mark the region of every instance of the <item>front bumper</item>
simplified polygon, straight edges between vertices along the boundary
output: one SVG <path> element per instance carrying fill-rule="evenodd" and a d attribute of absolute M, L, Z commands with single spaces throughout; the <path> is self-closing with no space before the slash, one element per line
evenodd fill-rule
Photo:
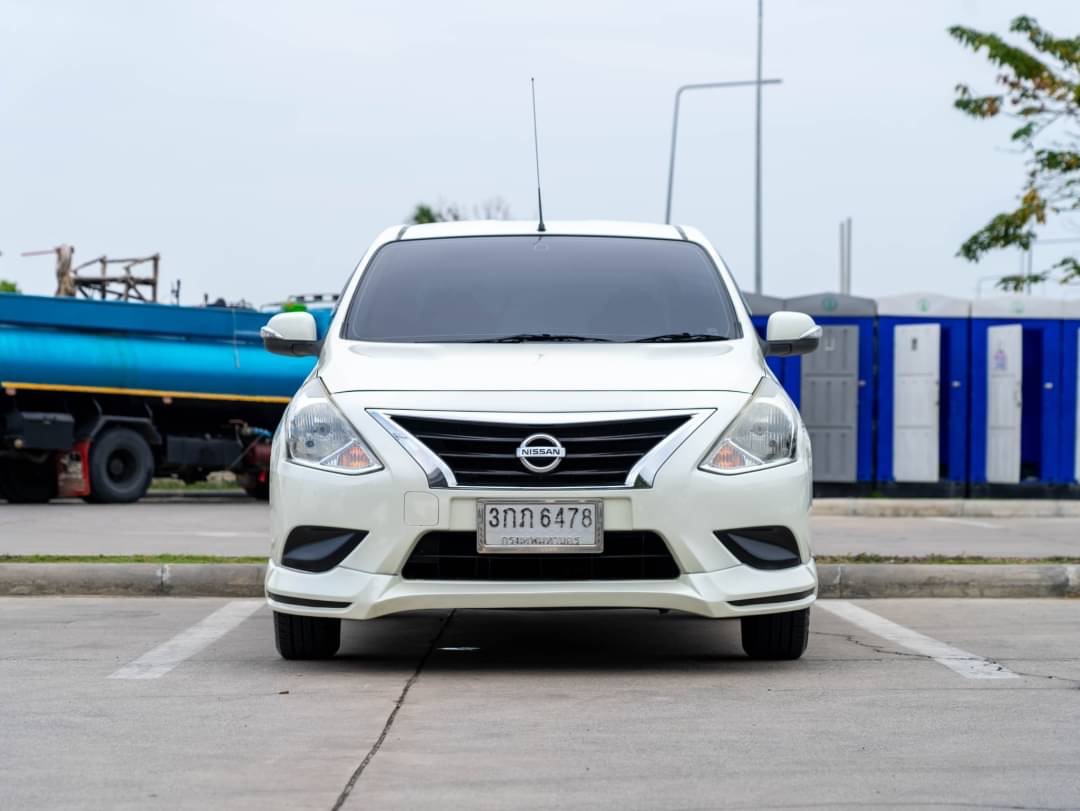
<path fill-rule="evenodd" d="M 674 580 L 648 581 L 503 582 L 405 580 L 399 575 L 374 574 L 340 567 L 323 574 L 303 573 L 270 563 L 266 580 L 269 605 L 276 610 L 288 613 L 362 620 L 399 612 L 427 609 L 474 608 L 532 609 L 537 608 L 649 608 L 678 610 L 715 618 L 742 616 L 802 608 L 813 603 L 814 593 L 796 600 L 747 606 L 733 606 L 730 600 L 779 594 L 812 592 L 816 587 L 816 569 L 812 562 L 781 571 L 761 571 L 742 565 L 712 572 L 685 574 Z M 336 608 L 304 606 L 276 601 L 270 594 L 346 604 Z"/>
<path fill-rule="evenodd" d="M 817 583 L 809 529 L 810 459 L 805 453 L 790 464 L 735 476 L 720 476 L 700 471 L 696 466 L 720 430 L 709 420 L 667 459 L 650 488 L 493 490 L 460 488 L 430 488 L 423 470 L 381 427 L 352 413 L 351 418 L 386 467 L 368 475 L 348 476 L 297 466 L 281 457 L 281 443 L 276 443 L 271 480 L 272 549 L 265 590 L 290 601 L 269 600 L 273 609 L 294 614 L 365 619 L 403 611 L 438 608 L 649 608 L 681 610 L 709 617 L 731 617 L 791 610 L 812 604 Z M 400 574 L 418 539 L 431 530 L 476 531 L 477 499 L 592 498 L 603 500 L 605 530 L 646 530 L 660 534 L 680 569 L 680 577 L 669 580 L 577 581 L 535 582 L 409 580 Z M 336 567 L 324 573 L 303 572 L 281 566 L 284 542 L 292 528 L 303 525 L 367 530 L 368 536 Z M 714 535 L 715 530 L 784 525 L 794 534 L 801 552 L 801 565 L 779 570 L 762 570 L 740 563 Z M 733 601 L 754 601 L 777 597 L 781 600 L 738 605 Z M 305 603 L 337 603 L 332 606 Z"/>

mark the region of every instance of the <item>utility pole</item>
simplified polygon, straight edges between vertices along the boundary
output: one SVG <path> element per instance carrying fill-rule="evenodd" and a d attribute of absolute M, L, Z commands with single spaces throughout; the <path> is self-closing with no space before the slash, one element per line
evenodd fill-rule
<path fill-rule="evenodd" d="M 763 0 L 758 0 L 757 9 L 757 49 L 756 96 L 755 155 L 755 217 L 754 230 L 755 234 L 754 271 L 754 293 L 763 294 L 762 248 L 762 195 L 761 191 L 762 157 L 761 139 L 762 125 L 762 56 L 763 34 Z"/>
<path fill-rule="evenodd" d="M 846 295 L 851 295 L 852 273 L 852 264 L 851 260 L 852 252 L 852 218 L 848 217 L 841 221 L 839 231 L 839 256 L 840 260 L 839 283 L 839 293 Z"/>
<path fill-rule="evenodd" d="M 841 220 L 839 228 L 839 265 L 838 292 L 843 293 L 845 284 L 846 272 L 846 221 Z"/>

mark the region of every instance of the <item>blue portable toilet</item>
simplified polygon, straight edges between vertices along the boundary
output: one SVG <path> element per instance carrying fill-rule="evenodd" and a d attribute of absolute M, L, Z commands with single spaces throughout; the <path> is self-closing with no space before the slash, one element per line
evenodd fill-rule
<path fill-rule="evenodd" d="M 823 483 L 868 484 L 873 481 L 873 384 L 876 301 L 835 293 L 821 293 L 785 300 L 785 309 L 811 315 L 822 328 L 822 338 L 816 351 L 808 355 L 786 359 L 783 376 L 785 387 L 799 408 L 811 437 L 813 448 L 814 481 Z"/>
<path fill-rule="evenodd" d="M 962 493 L 967 483 L 968 385 L 969 320 L 971 308 L 969 301 L 931 293 L 914 293 L 878 298 L 877 439 L 876 477 L 879 484 L 906 487 L 909 483 L 938 484 L 941 490 L 954 494 Z"/>
<path fill-rule="evenodd" d="M 747 292 L 742 292 L 743 299 L 751 314 L 752 321 L 760 339 L 765 340 L 768 317 L 773 313 L 784 309 L 784 300 L 776 297 Z M 769 356 L 766 360 L 768 366 L 782 383 L 783 358 Z"/>
<path fill-rule="evenodd" d="M 974 300 L 971 308 L 971 389 L 969 478 L 973 489 L 986 491 L 990 485 L 1051 484 L 1063 480 L 1059 473 L 1060 449 L 1064 439 L 1061 424 L 1062 330 L 1064 310 L 1063 301 L 1019 295 Z"/>
<path fill-rule="evenodd" d="M 1074 486 L 1080 483 L 1080 300 L 1064 301 L 1063 310 L 1062 388 L 1061 411 L 1063 439 L 1061 446 L 1061 456 L 1059 460 L 1060 480 Z"/>

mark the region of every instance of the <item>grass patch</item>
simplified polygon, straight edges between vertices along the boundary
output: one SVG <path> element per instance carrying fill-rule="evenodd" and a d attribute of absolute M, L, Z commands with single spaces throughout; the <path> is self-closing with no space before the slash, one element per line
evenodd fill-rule
<path fill-rule="evenodd" d="M 266 563 L 267 557 L 172 554 L 142 555 L 8 555 L 0 554 L 0 563 L 85 563 L 116 564 L 139 563 L 162 564 L 240 563 Z"/>
<path fill-rule="evenodd" d="M 1014 564 L 1080 564 L 1080 557 L 1070 557 L 1064 556 L 1035 558 L 1029 557 L 1001 557 L 933 555 L 919 556 L 898 556 L 862 553 L 854 555 L 821 555 L 816 557 L 816 562 L 824 564 L 934 564 L 943 565 L 976 564 L 991 565 Z"/>
<path fill-rule="evenodd" d="M 241 491 L 242 487 L 234 480 L 209 480 L 195 482 L 188 484 L 179 479 L 171 478 L 154 478 L 148 492 L 175 492 L 180 491 L 184 492 L 197 491 Z"/>

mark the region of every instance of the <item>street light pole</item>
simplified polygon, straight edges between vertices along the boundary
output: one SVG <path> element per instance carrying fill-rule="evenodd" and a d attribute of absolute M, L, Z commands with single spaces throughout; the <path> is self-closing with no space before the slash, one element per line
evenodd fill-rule
<path fill-rule="evenodd" d="M 763 283 L 762 260 L 762 241 L 761 160 L 762 154 L 761 142 L 762 120 L 762 55 L 763 33 L 763 0 L 758 0 L 757 27 L 756 100 L 755 153 L 755 222 L 754 285 L 755 293 L 762 294 Z"/>
<path fill-rule="evenodd" d="M 677 142 L 677 130 L 681 96 L 686 91 L 702 89 L 724 88 L 756 85 L 760 88 L 763 84 L 781 84 L 781 79 L 765 79 L 763 80 L 753 80 L 718 82 L 689 84 L 681 86 L 677 89 L 675 95 L 669 168 L 665 214 L 665 223 L 671 224 L 672 193 Z"/>
<path fill-rule="evenodd" d="M 1032 291 L 1033 283 L 1030 278 L 1034 275 L 1033 262 L 1033 250 L 1037 245 L 1050 244 L 1073 243 L 1080 242 L 1080 238 L 1058 238 L 1040 239 L 1036 237 L 1028 248 L 1021 251 L 1020 267 L 1022 275 L 1027 277 L 1026 284 L 1026 291 L 1028 295 L 1032 295 Z"/>

